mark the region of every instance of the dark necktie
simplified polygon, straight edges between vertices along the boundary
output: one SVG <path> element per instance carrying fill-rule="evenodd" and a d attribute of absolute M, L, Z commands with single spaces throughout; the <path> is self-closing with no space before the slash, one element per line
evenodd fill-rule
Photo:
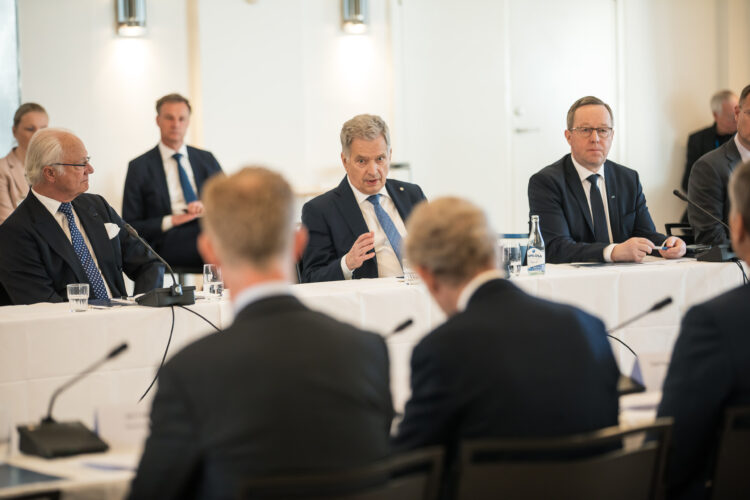
<path fill-rule="evenodd" d="M 176 160 L 178 168 L 180 182 L 186 204 L 196 201 L 198 199 L 194 190 L 190 182 L 186 172 L 182 165 L 180 161 L 182 154 L 180 153 L 175 153 L 172 157 Z"/>
<path fill-rule="evenodd" d="M 400 263 L 402 261 L 401 254 L 402 238 L 395 225 L 390 217 L 380 204 L 379 200 L 380 194 L 376 194 L 368 197 L 367 200 L 373 204 L 376 216 L 388 239 Z"/>
<path fill-rule="evenodd" d="M 98 299 L 107 299 L 108 295 L 106 289 L 102 276 L 97 267 L 84 241 L 83 237 L 76 224 L 72 209 L 71 203 L 65 202 L 60 205 L 58 211 L 64 214 L 67 219 L 73 247 L 78 257 L 87 276 L 95 296 Z"/>
<path fill-rule="evenodd" d="M 590 183 L 590 201 L 592 212 L 595 241 L 603 243 L 610 243 L 605 212 L 600 190 L 597 185 L 599 174 L 592 174 L 587 179 Z"/>

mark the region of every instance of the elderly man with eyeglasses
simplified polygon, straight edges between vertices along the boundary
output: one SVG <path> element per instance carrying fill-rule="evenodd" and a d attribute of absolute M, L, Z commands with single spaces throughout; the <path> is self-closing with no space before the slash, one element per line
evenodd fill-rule
<path fill-rule="evenodd" d="M 89 187 L 89 175 L 94 172 L 85 146 L 77 136 L 63 129 L 47 128 L 36 132 L 29 143 L 24 171 L 32 187 L 24 200 L 0 227 L 0 282 L 12 304 L 29 304 L 41 302 L 62 302 L 67 300 L 66 285 L 74 283 L 89 283 L 90 299 L 106 300 L 127 295 L 122 272 L 135 282 L 135 293 L 142 293 L 159 286 L 163 277 L 163 266 L 139 241 L 123 229 L 123 220 L 101 196 L 85 193 Z"/>
<path fill-rule="evenodd" d="M 648 254 L 657 253 L 666 258 L 680 258 L 686 253 L 685 243 L 677 237 L 669 237 L 657 232 L 649 212 L 637 172 L 607 159 L 614 135 L 612 110 L 609 105 L 594 96 L 586 96 L 576 101 L 568 112 L 565 136 L 572 152 L 531 177 L 528 187 L 530 214 L 539 216 L 541 229 L 546 246 L 546 261 L 552 263 L 583 262 L 641 262 Z"/>

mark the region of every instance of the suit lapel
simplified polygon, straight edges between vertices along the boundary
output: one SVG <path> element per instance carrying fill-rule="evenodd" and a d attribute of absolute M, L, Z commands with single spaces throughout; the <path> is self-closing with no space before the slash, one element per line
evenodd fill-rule
<path fill-rule="evenodd" d="M 726 142 L 725 154 L 727 159 L 730 172 L 733 172 L 734 168 L 739 164 L 741 160 L 741 156 L 735 142 L 734 138 L 733 138 Z"/>
<path fill-rule="evenodd" d="M 581 181 L 569 155 L 564 163 L 564 170 L 565 178 L 568 188 L 575 198 L 578 205 L 592 235 L 594 234 L 593 222 L 591 217 L 591 213 L 589 207 Z"/>
<path fill-rule="evenodd" d="M 80 260 L 76 254 L 71 243 L 66 236 L 63 230 L 55 219 L 36 197 L 29 192 L 24 203 L 28 203 L 28 209 L 33 221 L 35 229 L 38 233 L 47 243 L 53 252 L 57 253 L 70 267 L 73 271 L 79 283 L 84 283 L 89 281 L 82 266 Z"/>
<path fill-rule="evenodd" d="M 406 218 L 405 214 L 409 214 L 411 212 L 412 204 L 406 195 L 403 191 L 403 188 L 397 189 L 393 182 L 390 180 L 386 180 L 386 190 L 393 201 L 401 218 L 404 223 L 406 222 Z"/>
<path fill-rule="evenodd" d="M 151 175 L 151 177 L 155 185 L 155 190 L 159 195 L 159 200 L 162 205 L 162 212 L 170 214 L 172 210 L 167 182 L 160 150 L 157 144 L 157 146 L 149 152 L 149 160 Z"/>
<path fill-rule="evenodd" d="M 609 161 L 605 161 L 604 174 L 607 198 L 610 226 L 613 241 L 624 241 L 629 238 L 624 237 L 624 231 L 620 226 L 620 217 L 618 199 L 618 186 L 614 174 L 613 169 Z"/>
<path fill-rule="evenodd" d="M 205 172 L 203 168 L 201 168 L 201 164 L 197 156 L 195 149 L 189 146 L 187 146 L 188 157 L 191 167 L 196 185 L 196 193 L 199 197 L 202 190 L 202 186 L 205 180 Z"/>
<path fill-rule="evenodd" d="M 354 236 L 355 240 L 360 235 L 369 231 L 359 206 L 345 176 L 343 180 L 338 187 L 334 189 L 336 208 L 349 227 Z"/>
<path fill-rule="evenodd" d="M 90 243 L 98 264 L 99 269 L 113 294 L 117 291 L 116 281 L 111 274 L 111 268 L 106 264 L 116 262 L 115 256 L 102 218 L 98 213 L 95 207 L 84 201 L 79 197 L 72 202 L 82 226 Z"/>

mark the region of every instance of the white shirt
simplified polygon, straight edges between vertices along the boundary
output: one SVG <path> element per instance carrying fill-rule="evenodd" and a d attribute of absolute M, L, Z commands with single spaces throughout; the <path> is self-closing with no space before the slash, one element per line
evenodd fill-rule
<path fill-rule="evenodd" d="M 158 147 L 161 155 L 169 193 L 172 214 L 164 217 L 162 223 L 162 231 L 167 231 L 173 227 L 171 219 L 172 215 L 182 214 L 187 212 L 187 206 L 182 188 L 177 161 L 172 157 L 176 152 L 182 154 L 180 162 L 186 173 L 196 195 L 198 194 L 193 172 L 189 159 L 186 146 L 184 142 L 178 151 L 173 150 L 160 141 Z"/>
<path fill-rule="evenodd" d="M 268 297 L 283 295 L 291 295 L 291 289 L 289 284 L 283 281 L 269 281 L 253 286 L 244 289 L 236 294 L 233 305 L 233 309 L 235 316 L 243 309 L 253 303 Z"/>
<path fill-rule="evenodd" d="M 53 199 L 40 194 L 33 189 L 30 190 L 33 194 L 50 213 L 62 229 L 68 240 L 72 243 L 72 239 L 67 217 L 59 209 L 62 202 Z M 108 297 L 112 297 L 111 291 L 102 273 L 95 253 L 88 238 L 85 230 L 75 210 L 71 205 L 72 211 L 76 225 L 94 262 L 102 277 Z"/>
<path fill-rule="evenodd" d="M 461 312 L 465 310 L 471 298 L 474 294 L 481 286 L 490 281 L 496 279 L 504 279 L 505 277 L 504 273 L 497 269 L 492 269 L 480 273 L 473 278 L 463 289 L 459 295 L 456 306 L 457 312 Z"/>
<path fill-rule="evenodd" d="M 736 133 L 733 139 L 737 147 L 741 157 L 741 163 L 747 163 L 750 159 L 750 151 L 742 145 L 737 136 Z"/>
<path fill-rule="evenodd" d="M 377 260 L 378 272 L 378 277 L 390 277 L 402 275 L 403 271 L 400 262 L 376 216 L 374 205 L 367 199 L 370 195 L 361 192 L 354 187 L 347 175 L 347 180 L 351 188 L 369 231 L 374 233 L 375 252 Z M 397 210 L 384 185 L 378 194 L 381 194 L 380 204 L 392 220 L 402 239 L 406 234 L 405 226 Z M 346 264 L 346 254 L 341 259 L 340 265 L 345 279 L 351 279 L 354 271 L 349 269 Z"/>
<path fill-rule="evenodd" d="M 601 196 L 605 214 L 610 245 L 604 248 L 603 255 L 605 262 L 612 262 L 611 255 L 616 244 L 612 243 L 613 240 L 608 205 L 606 185 L 604 174 L 604 163 L 596 171 L 592 171 L 580 165 L 571 154 L 571 159 L 580 178 L 589 208 L 592 222 L 593 220 L 593 214 L 591 205 L 590 194 L 591 184 L 587 177 L 593 174 L 598 174 L 598 186 Z"/>

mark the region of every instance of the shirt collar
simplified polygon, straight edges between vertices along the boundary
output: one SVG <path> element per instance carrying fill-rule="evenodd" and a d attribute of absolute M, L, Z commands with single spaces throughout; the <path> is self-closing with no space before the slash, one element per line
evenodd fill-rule
<path fill-rule="evenodd" d="M 456 306 L 457 312 L 463 312 L 466 308 L 471 298 L 474 294 L 481 286 L 490 281 L 496 279 L 504 279 L 505 277 L 504 273 L 498 269 L 493 269 L 484 271 L 475 276 L 463 289 L 459 295 Z"/>
<path fill-rule="evenodd" d="M 291 295 L 291 287 L 287 282 L 281 281 L 267 281 L 244 289 L 237 294 L 234 300 L 233 307 L 235 316 L 243 309 L 251 304 L 268 297 L 282 295 Z"/>
<path fill-rule="evenodd" d="M 37 192 L 32 188 L 31 191 L 32 193 L 42 204 L 51 214 L 54 217 L 57 213 L 62 202 L 45 196 Z"/>
<path fill-rule="evenodd" d="M 362 205 L 368 199 L 370 195 L 363 193 L 356 188 L 351 182 L 347 174 L 347 181 L 354 194 L 356 200 L 358 205 Z M 390 199 L 385 184 L 384 184 L 380 191 L 375 194 L 381 194 L 385 197 Z"/>
<path fill-rule="evenodd" d="M 577 162 L 571 153 L 571 159 L 574 166 L 578 174 L 581 181 L 588 180 L 588 177 L 593 174 L 599 174 L 604 179 L 604 170 L 605 164 L 602 164 L 597 171 L 594 172 L 584 167 Z"/>
<path fill-rule="evenodd" d="M 750 150 L 749 150 L 742 145 L 737 136 L 737 134 L 736 133 L 733 139 L 737 147 L 741 157 L 742 163 L 746 163 L 746 162 L 750 161 Z"/>
<path fill-rule="evenodd" d="M 187 158 L 187 148 L 184 142 L 178 150 L 174 150 L 169 147 L 160 141 L 158 145 L 159 150 L 161 155 L 163 159 L 171 158 L 174 154 L 179 152 L 183 158 Z"/>

